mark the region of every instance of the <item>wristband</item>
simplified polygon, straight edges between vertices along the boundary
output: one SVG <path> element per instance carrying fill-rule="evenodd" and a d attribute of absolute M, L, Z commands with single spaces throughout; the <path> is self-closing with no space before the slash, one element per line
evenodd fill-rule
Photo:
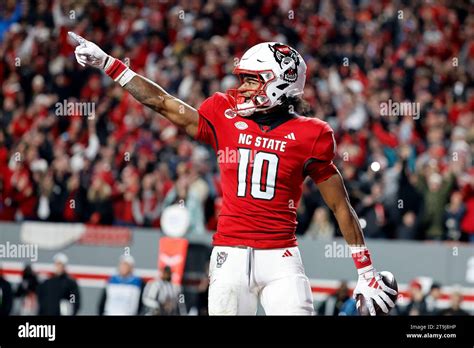
<path fill-rule="evenodd" d="M 350 247 L 352 256 L 353 259 L 359 275 L 360 275 L 369 271 L 373 269 L 373 267 L 369 250 L 364 246 L 359 246 L 361 247 Z"/>
<path fill-rule="evenodd" d="M 130 81 L 136 74 L 136 73 L 126 66 L 123 62 L 119 60 L 109 56 L 106 61 L 104 69 L 105 73 L 115 81 L 119 83 L 122 87 Z"/>

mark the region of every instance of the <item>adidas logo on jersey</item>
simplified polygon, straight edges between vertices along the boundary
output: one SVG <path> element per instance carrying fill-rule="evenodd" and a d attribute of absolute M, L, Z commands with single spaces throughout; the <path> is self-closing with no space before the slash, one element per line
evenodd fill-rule
<path fill-rule="evenodd" d="M 287 249 L 283 254 L 282 257 L 288 257 L 293 256 L 291 252 Z"/>
<path fill-rule="evenodd" d="M 284 136 L 284 138 L 292 140 L 296 140 L 295 136 L 293 132 L 289 133 L 288 135 Z"/>

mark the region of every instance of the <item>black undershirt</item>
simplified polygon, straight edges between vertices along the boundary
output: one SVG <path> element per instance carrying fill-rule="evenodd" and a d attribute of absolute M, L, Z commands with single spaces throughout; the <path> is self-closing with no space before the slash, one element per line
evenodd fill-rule
<path fill-rule="evenodd" d="M 274 129 L 280 125 L 298 116 L 288 113 L 287 110 L 283 111 L 284 110 L 272 111 L 274 112 L 263 113 L 259 112 L 255 113 L 247 118 L 257 123 L 262 131 L 268 131 Z"/>

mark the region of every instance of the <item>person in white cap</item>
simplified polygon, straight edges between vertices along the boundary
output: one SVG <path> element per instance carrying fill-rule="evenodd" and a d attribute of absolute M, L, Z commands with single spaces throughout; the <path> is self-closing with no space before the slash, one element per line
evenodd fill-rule
<path fill-rule="evenodd" d="M 68 261 L 68 257 L 63 253 L 59 253 L 53 256 L 55 271 L 53 276 L 40 285 L 38 289 L 39 315 L 76 315 L 80 308 L 80 292 L 77 282 L 67 273 L 66 268 Z"/>
<path fill-rule="evenodd" d="M 119 257 L 118 274 L 114 275 L 110 277 L 100 299 L 99 306 L 99 315 L 138 315 L 141 310 L 141 299 L 144 286 L 143 280 L 139 277 L 133 274 L 133 270 L 135 263 L 134 258 L 130 255 L 123 255 Z"/>

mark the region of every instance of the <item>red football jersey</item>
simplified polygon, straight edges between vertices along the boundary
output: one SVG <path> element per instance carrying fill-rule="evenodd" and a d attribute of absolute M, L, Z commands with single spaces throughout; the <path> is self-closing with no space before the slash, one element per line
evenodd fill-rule
<path fill-rule="evenodd" d="M 318 184 L 338 172 L 333 163 L 335 144 L 332 130 L 328 124 L 318 119 L 296 116 L 273 128 L 262 129 L 255 121 L 241 116 L 233 116 L 230 110 L 229 96 L 218 92 L 204 101 L 199 110 L 199 128 L 196 136 L 197 140 L 211 145 L 217 153 L 221 177 L 223 196 L 223 205 L 218 220 L 217 230 L 213 238 L 213 244 L 223 246 L 245 246 L 262 249 L 281 248 L 296 246 L 297 242 L 295 234 L 296 224 L 296 211 L 302 192 L 302 185 L 307 174 Z"/>

